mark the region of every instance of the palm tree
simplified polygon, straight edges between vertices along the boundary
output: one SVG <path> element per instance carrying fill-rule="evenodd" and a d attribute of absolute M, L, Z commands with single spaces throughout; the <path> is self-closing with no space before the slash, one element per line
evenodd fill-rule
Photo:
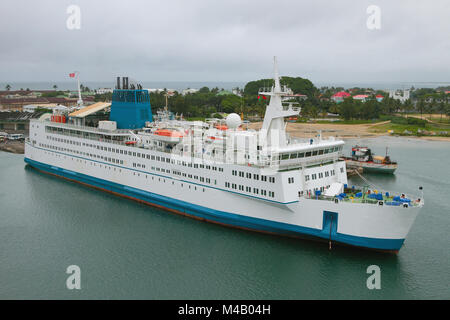
<path fill-rule="evenodd" d="M 53 89 L 56 91 L 58 87 L 56 84 L 54 86 L 53 84 Z"/>
<path fill-rule="evenodd" d="M 6 90 L 9 91 L 10 91 L 11 87 L 8 83 L 5 87 Z"/>
<path fill-rule="evenodd" d="M 418 111 L 419 111 L 421 115 L 421 119 L 422 119 L 422 115 L 425 107 L 424 104 L 424 102 L 423 98 L 420 98 L 420 99 L 417 105 L 418 109 Z"/>
<path fill-rule="evenodd" d="M 403 108 L 406 115 L 406 118 L 408 118 L 408 114 L 413 108 L 413 106 L 410 99 L 407 99 L 404 103 L 404 104 Z"/>
<path fill-rule="evenodd" d="M 438 106 L 438 110 L 440 114 L 440 122 L 442 122 L 442 117 L 446 110 L 446 106 L 444 100 L 441 100 L 441 101 Z"/>

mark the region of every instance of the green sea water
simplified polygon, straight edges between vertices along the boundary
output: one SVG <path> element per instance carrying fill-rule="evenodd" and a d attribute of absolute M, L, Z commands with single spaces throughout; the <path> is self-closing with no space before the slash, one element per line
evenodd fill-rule
<path fill-rule="evenodd" d="M 329 252 L 328 244 L 280 237 L 239 230 L 201 222 L 141 204 L 41 173 L 25 165 L 23 156 L 0 152 L 0 299 L 450 299 L 450 265 L 450 143 L 401 138 L 381 137 L 356 141 L 372 148 L 375 153 L 383 155 L 387 146 L 392 159 L 399 161 L 399 169 L 394 176 L 365 175 L 370 181 L 387 189 L 419 194 L 418 185 L 424 186 L 425 205 L 398 255 L 387 254 L 336 246 Z M 78 265 L 81 271 L 81 290 L 68 290 L 66 268 L 71 265 Z M 369 265 L 378 265 L 381 271 L 381 289 L 368 290 L 366 283 L 369 276 L 366 272 Z M 354 141 L 348 141 L 343 152 L 348 153 Z M 349 184 L 361 184 L 360 178 L 353 178 Z"/>

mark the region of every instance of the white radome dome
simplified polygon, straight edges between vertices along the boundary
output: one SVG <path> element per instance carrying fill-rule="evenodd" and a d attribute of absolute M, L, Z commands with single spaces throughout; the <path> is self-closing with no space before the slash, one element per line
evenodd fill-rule
<path fill-rule="evenodd" d="M 234 129 L 238 128 L 241 124 L 241 119 L 239 115 L 235 113 L 230 113 L 226 118 L 226 123 L 228 128 L 230 129 Z"/>

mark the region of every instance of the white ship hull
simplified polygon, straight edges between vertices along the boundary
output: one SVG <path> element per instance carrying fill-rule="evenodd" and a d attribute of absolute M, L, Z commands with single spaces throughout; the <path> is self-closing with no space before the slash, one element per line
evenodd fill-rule
<path fill-rule="evenodd" d="M 172 211 L 212 222 L 259 231 L 299 237 L 312 237 L 317 239 L 379 250 L 399 251 L 421 207 L 379 206 L 374 204 L 326 201 L 299 197 L 294 201 L 262 200 L 258 197 L 250 196 L 224 189 L 221 185 L 209 185 L 202 183 L 194 183 L 185 179 L 168 174 L 151 172 L 147 169 L 137 169 L 90 159 L 86 157 L 48 149 L 33 143 L 27 142 L 25 148 L 25 162 L 40 170 L 123 196 L 168 209 Z"/>

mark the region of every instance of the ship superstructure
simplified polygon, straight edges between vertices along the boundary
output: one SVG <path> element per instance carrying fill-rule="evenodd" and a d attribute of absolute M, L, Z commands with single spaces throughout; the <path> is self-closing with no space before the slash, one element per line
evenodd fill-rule
<path fill-rule="evenodd" d="M 243 127 L 238 114 L 230 114 L 225 120 L 185 121 L 165 112 L 153 117 L 148 91 L 139 86 L 128 89 L 128 79 L 120 89 L 120 79 L 113 95 L 110 121 L 101 121 L 96 128 L 67 123 L 32 120 L 25 150 L 25 161 L 37 169 L 120 195 L 186 215 L 213 222 L 241 228 L 286 235 L 313 238 L 380 250 L 399 251 L 423 203 L 423 199 L 361 188 L 348 188 L 345 162 L 338 159 L 345 142 L 332 137 L 325 139 L 320 135 L 307 139 L 295 139 L 286 133 L 285 117 L 298 116 L 300 110 L 291 103 L 285 105 L 282 97 L 291 93 L 280 85 L 276 59 L 274 65 L 274 85 L 267 89 L 261 89 L 259 94 L 270 97 L 261 130 L 249 130 Z"/>

